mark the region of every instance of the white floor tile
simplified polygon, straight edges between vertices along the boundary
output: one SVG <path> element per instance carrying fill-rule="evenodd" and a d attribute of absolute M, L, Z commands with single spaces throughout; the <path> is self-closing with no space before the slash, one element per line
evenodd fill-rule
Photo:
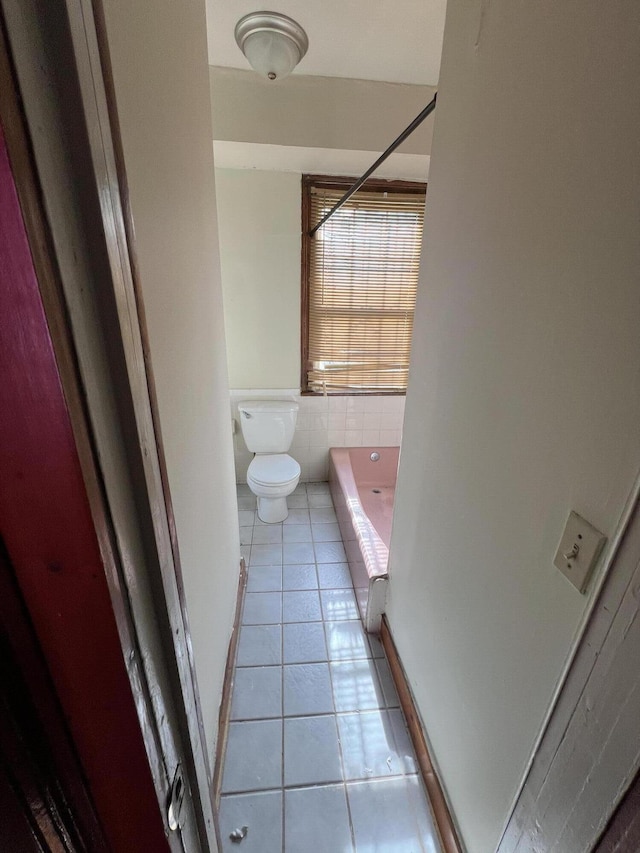
<path fill-rule="evenodd" d="M 312 535 L 311 526 L 308 524 L 292 524 L 283 526 L 283 539 L 284 543 L 294 543 L 303 542 L 308 543 L 312 542 Z"/>
<path fill-rule="evenodd" d="M 299 524 L 308 524 L 310 520 L 308 509 L 302 508 L 295 509 L 293 507 L 289 512 L 288 516 L 283 523 L 284 525 Z"/>
<path fill-rule="evenodd" d="M 275 565 L 282 564 L 282 544 L 252 544 L 250 558 L 250 565 Z"/>
<path fill-rule="evenodd" d="M 252 667 L 238 668 L 235 673 L 231 707 L 231 720 L 267 719 L 282 716 L 282 669 L 278 666 L 268 666 L 266 667 Z"/>
<path fill-rule="evenodd" d="M 323 626 L 321 622 L 312 622 L 308 623 L 283 624 L 283 663 L 318 662 L 328 660 Z"/>
<path fill-rule="evenodd" d="M 321 621 L 322 617 L 319 595 L 317 591 L 313 590 L 305 591 L 285 591 L 283 594 L 283 622 L 296 622 Z"/>
<path fill-rule="evenodd" d="M 359 614 L 355 597 L 354 592 L 348 589 L 330 589 L 328 590 L 321 590 L 321 595 L 323 614 L 324 619 L 329 621 L 346 620 L 355 620 L 359 618 Z"/>
<path fill-rule="evenodd" d="M 282 628 L 280 624 L 274 625 L 243 626 L 240 631 L 237 656 L 237 667 L 275 665 L 282 663 Z"/>
<path fill-rule="evenodd" d="M 334 715 L 284 719 L 284 774 L 285 786 L 302 785 L 342 781 L 342 772 L 339 751 L 336 719 Z"/>
<path fill-rule="evenodd" d="M 345 789 L 343 785 L 328 785 L 294 789 L 285 791 L 285 850 L 289 853 L 353 853 Z"/>
<path fill-rule="evenodd" d="M 346 553 L 341 542 L 326 542 L 322 543 L 316 543 L 314 547 L 317 563 L 332 563 L 339 562 L 343 563 L 347 561 Z"/>
<path fill-rule="evenodd" d="M 328 663 L 304 663 L 284 666 L 284 690 L 283 699 L 285 716 L 297 716 L 317 714 L 334 714 L 334 708 Z"/>
<path fill-rule="evenodd" d="M 348 564 L 346 563 L 326 563 L 317 565 L 317 570 L 320 588 L 327 589 L 352 589 L 352 581 Z"/>
<path fill-rule="evenodd" d="M 380 709 L 385 707 L 384 698 L 373 660 L 369 659 L 335 662 L 330 663 L 335 705 L 337 712 L 359 711 Z"/>
<path fill-rule="evenodd" d="M 230 838 L 230 834 L 235 830 L 244 826 L 250 828 L 241 843 L 242 853 L 282 853 L 282 825 L 283 791 L 268 791 L 259 793 L 223 796 L 220 803 L 219 823 L 222 845 L 222 853 L 237 853 L 241 846 Z"/>
<path fill-rule="evenodd" d="M 273 525 L 256 525 L 253 529 L 252 545 L 265 544 L 277 544 L 281 543 L 283 537 L 281 524 L 275 524 Z"/>
<path fill-rule="evenodd" d="M 371 653 L 365 632 L 360 621 L 343 621 L 325 622 L 325 632 L 329 659 L 333 661 L 340 660 L 349 660 L 371 658 Z"/>
<path fill-rule="evenodd" d="M 283 562 L 286 564 L 301 564 L 314 562 L 314 547 L 311 543 L 301 542 L 295 543 L 285 543 L 283 546 Z"/>
<path fill-rule="evenodd" d="M 397 753 L 392 725 L 387 711 L 374 710 L 350 714 L 338 715 L 339 734 L 341 745 L 345 780 L 367 779 L 374 777 L 395 776 L 403 774 L 404 763 Z"/>
<path fill-rule="evenodd" d="M 283 568 L 283 590 L 305 590 L 318 588 L 318 582 L 315 564 L 304 564 L 302 565 L 285 565 Z"/>
<path fill-rule="evenodd" d="M 404 777 L 397 779 L 381 780 L 350 783 L 346 785 L 358 853 L 369 853 L 374 850 L 383 853 L 436 853 L 439 849 L 436 833 L 423 791 L 416 777 Z"/>
<path fill-rule="evenodd" d="M 244 602 L 242 622 L 243 625 L 278 624 L 282 622 L 282 594 L 274 592 L 265 592 L 263 593 L 246 593 Z"/>
<path fill-rule="evenodd" d="M 281 758 L 283 745 L 282 738 L 282 724 L 280 720 L 262 720 L 257 721 L 230 723 L 222 786 L 222 793 L 253 791 L 278 788 L 282 785 L 282 771 Z"/>
<path fill-rule="evenodd" d="M 333 507 L 313 507 L 309 510 L 311 523 L 315 524 L 324 523 L 334 523 L 338 521 Z"/>
<path fill-rule="evenodd" d="M 337 523 L 313 523 L 311 527 L 314 542 L 342 542 L 339 526 Z"/>
<path fill-rule="evenodd" d="M 282 588 L 282 566 L 258 566 L 251 565 L 248 573 L 247 592 L 269 592 L 280 591 Z"/>

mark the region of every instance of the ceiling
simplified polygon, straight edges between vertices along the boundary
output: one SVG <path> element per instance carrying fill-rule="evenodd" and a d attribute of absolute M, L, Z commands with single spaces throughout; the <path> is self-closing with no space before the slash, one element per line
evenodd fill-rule
<path fill-rule="evenodd" d="M 307 0 L 280 0 L 275 4 L 268 3 L 269 10 L 281 12 L 295 19 L 306 30 L 310 44 L 308 52 L 294 73 L 415 84 L 436 85 L 438 80 L 446 4 L 446 0 L 328 0 L 312 3 Z M 211 65 L 248 69 L 249 65 L 235 43 L 234 28 L 237 21 L 247 13 L 265 9 L 258 0 L 207 0 L 209 59 Z"/>

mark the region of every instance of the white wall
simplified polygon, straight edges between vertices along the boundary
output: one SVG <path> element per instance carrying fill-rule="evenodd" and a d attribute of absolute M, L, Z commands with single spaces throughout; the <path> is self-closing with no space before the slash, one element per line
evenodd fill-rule
<path fill-rule="evenodd" d="M 212 66 L 210 70 L 211 90 L 215 140 L 332 149 L 382 152 L 433 98 L 435 87 L 295 74 L 275 85 L 253 72 Z M 415 154 L 430 154 L 433 120 L 432 115 L 399 147 L 400 152 Z"/>
<path fill-rule="evenodd" d="M 132 208 L 169 481 L 174 508 L 194 654 L 210 759 L 214 756 L 218 710 L 227 651 L 233 621 L 239 561 L 239 549 L 218 251 L 204 1 L 178 4 L 169 0 L 142 0 L 134 4 L 106 0 L 105 11 Z"/>
<path fill-rule="evenodd" d="M 297 174 L 248 170 L 218 170 L 216 176 L 221 262 L 230 386 L 234 388 L 286 388 L 299 386 L 300 374 L 301 175 Z"/>
<path fill-rule="evenodd" d="M 423 262 L 392 542 L 389 619 L 469 853 L 494 851 L 535 738 L 587 602 L 551 564 L 568 513 L 572 507 L 611 537 L 640 464 L 640 268 L 638 152 L 640 57 L 637 47 L 640 6 L 633 0 L 602 6 L 601 2 L 515 4 L 509 0 L 449 0 L 432 157 Z"/>
<path fill-rule="evenodd" d="M 328 479 L 328 448 L 334 446 L 396 445 L 400 443 L 404 404 L 404 396 L 356 396 L 320 397 L 300 396 L 301 174 L 243 169 L 216 169 L 216 180 L 225 322 L 231 393 L 231 416 L 239 426 L 233 439 L 237 482 L 246 482 L 247 468 L 253 456 L 246 448 L 239 425 L 237 402 L 248 397 L 292 398 L 298 401 L 300 408 L 295 434 L 290 453 L 300 463 L 302 481 L 324 480 Z"/>

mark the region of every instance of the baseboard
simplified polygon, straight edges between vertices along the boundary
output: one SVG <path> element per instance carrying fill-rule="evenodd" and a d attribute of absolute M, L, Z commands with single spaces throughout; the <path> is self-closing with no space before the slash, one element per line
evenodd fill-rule
<path fill-rule="evenodd" d="M 219 810 L 222 779 L 223 762 L 227 741 L 230 717 L 234 667 L 236 658 L 241 616 L 242 606 L 247 579 L 247 570 L 244 558 L 240 562 L 240 570 L 233 628 L 227 655 L 219 715 L 214 774 L 213 779 L 213 793 L 216 815 Z"/>
<path fill-rule="evenodd" d="M 415 704 L 412 693 L 392 636 L 386 616 L 383 616 L 380 636 L 408 726 L 409 732 L 416 754 L 421 775 L 425 785 L 444 853 L 463 853 L 463 848 L 459 841 L 455 827 L 430 755 L 422 723 Z"/>

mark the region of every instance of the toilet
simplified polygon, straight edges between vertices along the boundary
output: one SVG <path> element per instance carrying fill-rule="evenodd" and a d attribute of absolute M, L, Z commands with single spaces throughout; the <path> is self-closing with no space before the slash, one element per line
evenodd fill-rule
<path fill-rule="evenodd" d="M 299 407 L 295 402 L 283 400 L 251 400 L 238 403 L 242 433 L 248 449 L 255 453 L 247 471 L 247 482 L 251 490 L 257 497 L 258 518 L 265 523 L 276 523 L 284 521 L 288 517 L 287 496 L 292 493 L 299 481 L 301 471 L 300 466 L 287 452 L 292 442 Z"/>

